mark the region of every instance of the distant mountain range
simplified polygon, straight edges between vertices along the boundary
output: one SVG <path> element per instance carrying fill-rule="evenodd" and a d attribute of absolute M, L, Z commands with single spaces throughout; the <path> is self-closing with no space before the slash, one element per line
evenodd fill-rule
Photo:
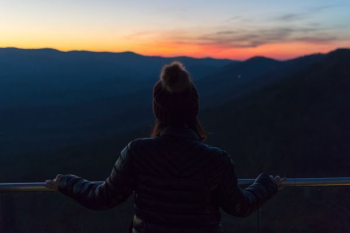
<path fill-rule="evenodd" d="M 160 57 L 148 57 L 129 52 L 121 53 L 104 53 L 81 51 L 62 52 L 51 49 L 38 49 L 30 50 L 24 49 L 6 48 L 0 50 L 0 138 L 5 147 L 11 149 L 16 145 L 21 145 L 20 150 L 27 148 L 48 147 L 48 148 L 110 135 L 117 132 L 124 132 L 139 128 L 146 124 L 151 124 L 153 118 L 151 108 L 152 88 L 158 77 L 162 66 L 174 60 L 182 61 L 190 72 L 200 93 L 202 108 L 214 106 L 248 95 L 254 90 L 268 86 L 282 79 L 292 76 L 297 72 L 316 63 L 323 62 L 330 54 L 317 54 L 286 61 L 279 61 L 262 57 L 255 57 L 242 62 L 229 60 L 203 59 L 198 59 L 186 57 L 164 58 Z"/>
<path fill-rule="evenodd" d="M 133 92 L 151 86 L 158 77 L 162 66 L 174 60 L 178 60 L 184 62 L 195 79 L 199 79 L 217 68 L 235 62 L 227 59 L 213 59 L 209 58 L 199 59 L 187 57 L 179 57 L 169 58 L 144 56 L 130 52 L 117 53 L 99 52 L 77 51 L 63 52 L 52 49 L 32 49 L 0 48 L 0 83 L 2 95 L 0 99 L 0 106 L 6 106 L 10 108 L 16 107 L 76 103 L 97 98 L 114 96 Z"/>

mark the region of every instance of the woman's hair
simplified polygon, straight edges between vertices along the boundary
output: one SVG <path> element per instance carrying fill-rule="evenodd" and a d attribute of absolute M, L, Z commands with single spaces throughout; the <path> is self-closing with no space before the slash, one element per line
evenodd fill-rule
<path fill-rule="evenodd" d="M 205 141 L 207 138 L 207 134 L 204 128 L 198 118 L 197 117 L 194 121 L 189 124 L 188 123 L 188 127 L 198 134 L 199 137 L 201 141 Z M 160 121 L 157 118 L 156 121 L 154 125 L 151 133 L 151 137 L 154 137 L 159 136 L 163 128 L 164 128 L 170 125 L 169 124 L 165 124 Z"/>
<path fill-rule="evenodd" d="M 191 79 L 190 75 L 181 62 L 175 61 L 170 64 L 164 65 L 161 72 L 159 81 L 155 85 L 153 91 L 153 110 L 156 120 L 151 135 L 152 137 L 159 136 L 164 127 L 171 126 L 187 126 L 198 134 L 199 137 L 203 142 L 206 138 L 206 133 L 197 116 L 199 111 L 199 96 L 196 88 Z"/>
<path fill-rule="evenodd" d="M 161 82 L 164 89 L 171 93 L 184 91 L 184 90 L 192 87 L 193 83 L 192 83 L 190 75 L 185 68 L 183 64 L 177 61 L 175 61 L 170 64 L 164 65 L 161 72 L 160 77 Z"/>

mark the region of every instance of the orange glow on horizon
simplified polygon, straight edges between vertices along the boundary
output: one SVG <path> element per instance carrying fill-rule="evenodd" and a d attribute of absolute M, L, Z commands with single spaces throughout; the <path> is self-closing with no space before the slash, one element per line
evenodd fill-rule
<path fill-rule="evenodd" d="M 326 53 L 341 47 L 350 47 L 346 44 L 337 43 L 337 45 L 331 44 L 313 44 L 300 42 L 288 43 L 281 43 L 262 45 L 257 47 L 245 48 L 232 48 L 228 47 L 224 48 L 217 45 L 204 45 L 187 43 L 181 43 L 165 41 L 145 41 L 137 43 L 134 41 L 121 41 L 105 40 L 100 43 L 91 43 L 91 41 L 81 41 L 77 40 L 63 41 L 56 41 L 48 40 L 28 41 L 25 43 L 19 40 L 11 43 L 4 41 L 0 41 L 0 47 L 14 47 L 26 49 L 45 48 L 53 48 L 61 51 L 82 50 L 97 52 L 123 52 L 128 51 L 147 56 L 157 56 L 168 57 L 185 56 L 197 58 L 203 58 L 208 57 L 220 59 L 245 60 L 255 56 L 262 56 L 282 60 L 290 59 L 305 55 L 317 53 Z"/>

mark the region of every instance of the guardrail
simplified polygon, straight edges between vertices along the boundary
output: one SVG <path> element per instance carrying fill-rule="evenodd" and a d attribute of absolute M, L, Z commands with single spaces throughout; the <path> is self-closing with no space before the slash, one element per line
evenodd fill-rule
<path fill-rule="evenodd" d="M 305 187 L 326 186 L 350 186 L 350 177 L 327 177 L 325 178 L 287 178 L 286 186 L 298 187 L 299 186 Z M 49 189 L 44 186 L 45 182 L 29 182 L 27 183 L 0 183 L 0 193 L 3 192 L 51 192 L 56 190 Z M 240 186 L 247 186 L 253 183 L 255 179 L 239 179 L 238 182 Z M 101 184 L 104 182 L 102 181 L 94 181 L 94 183 Z"/>

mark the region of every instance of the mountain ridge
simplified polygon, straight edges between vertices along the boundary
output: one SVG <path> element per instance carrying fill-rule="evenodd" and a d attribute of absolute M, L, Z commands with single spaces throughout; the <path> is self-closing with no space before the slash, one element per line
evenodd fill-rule
<path fill-rule="evenodd" d="M 177 58 L 188 58 L 204 60 L 206 59 L 219 60 L 224 60 L 240 62 L 252 60 L 267 59 L 278 61 L 288 61 L 307 56 L 314 55 L 323 55 L 328 54 L 334 52 L 340 52 L 349 51 L 350 47 L 348 48 L 345 47 L 337 48 L 328 52 L 324 53 L 311 53 L 298 56 L 298 57 L 286 59 L 276 59 L 265 56 L 259 55 L 250 57 L 246 59 L 241 60 L 237 59 L 221 58 L 214 58 L 209 56 L 197 58 L 198 57 L 184 56 L 169 56 L 145 55 L 132 51 L 123 51 L 119 52 L 107 51 L 103 51 L 81 50 L 69 50 L 65 51 L 53 48 L 48 47 L 42 48 L 31 48 L 9 47 L 0 47 L 0 53 L 2 50 L 4 51 L 8 50 L 13 51 L 21 51 L 25 50 L 32 51 L 53 51 L 63 53 L 77 52 L 108 54 L 132 54 L 145 57 L 160 58 L 170 59 Z"/>
<path fill-rule="evenodd" d="M 187 58 L 201 60 L 214 60 L 233 61 L 239 61 L 237 60 L 230 59 L 224 58 L 224 59 L 208 57 L 202 57 L 198 58 L 189 56 L 173 56 L 167 57 L 163 56 L 145 55 L 131 51 L 123 51 L 119 52 L 107 51 L 101 51 L 81 50 L 71 50 L 65 51 L 52 48 L 34 48 L 26 49 L 28 48 L 8 47 L 0 47 L 0 52 L 3 51 L 17 52 L 21 51 L 25 51 L 36 52 L 34 51 L 40 52 L 45 51 L 49 52 L 49 51 L 53 52 L 66 53 L 80 53 L 101 54 L 120 54 L 131 55 L 135 55 L 143 57 L 155 58 L 174 59 L 184 58 L 187 59 Z"/>

